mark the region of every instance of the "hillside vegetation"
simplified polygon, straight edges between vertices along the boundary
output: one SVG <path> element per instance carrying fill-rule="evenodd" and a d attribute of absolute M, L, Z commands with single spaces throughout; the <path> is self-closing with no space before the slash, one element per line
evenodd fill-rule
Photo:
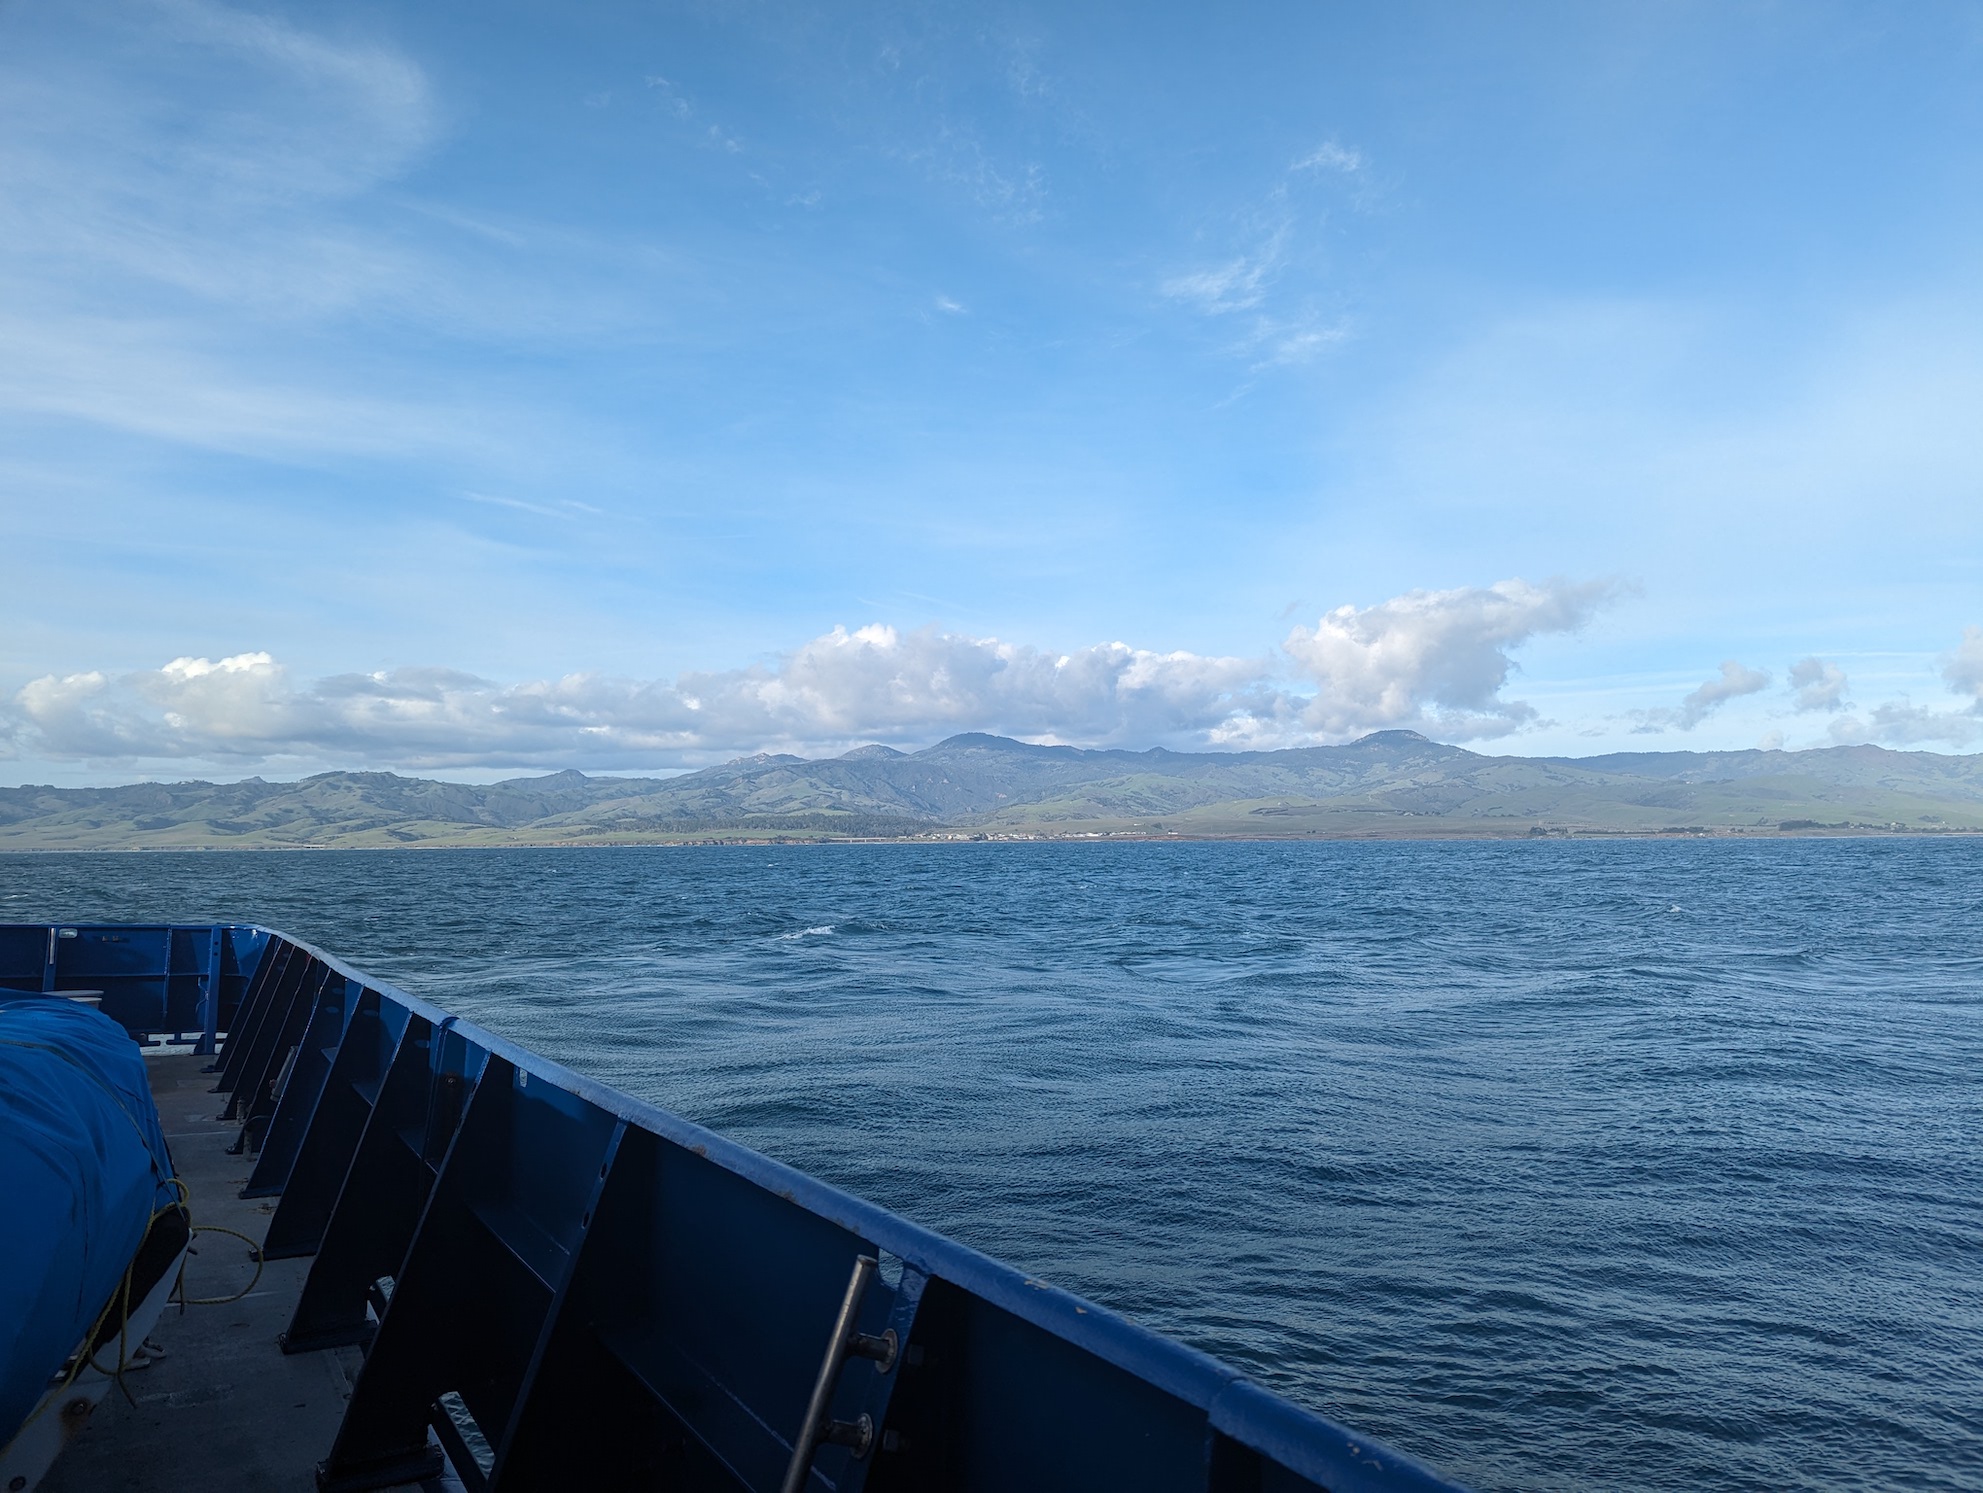
<path fill-rule="evenodd" d="M 1936 832 L 1983 830 L 1983 759 L 1858 746 L 1793 752 L 1637 753 L 1577 759 L 1488 756 L 1391 730 L 1342 746 L 1242 753 L 1100 750 L 1037 746 L 983 734 L 960 735 L 913 754 L 873 745 L 827 760 L 763 754 L 670 779 L 590 777 L 575 770 L 484 785 L 451 784 L 382 773 L 326 773 L 297 782 L 151 783 L 92 789 L 0 788 L 0 849 L 73 849 L 654 843 L 749 839 L 1161 835 L 1263 838 L 1717 832 L 1721 833 Z"/>

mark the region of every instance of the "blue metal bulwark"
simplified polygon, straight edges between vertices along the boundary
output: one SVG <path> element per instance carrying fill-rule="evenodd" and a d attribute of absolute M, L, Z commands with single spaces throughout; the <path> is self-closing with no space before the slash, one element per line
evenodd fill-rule
<path fill-rule="evenodd" d="M 584 1485 L 824 1493 L 1017 1489 L 1374 1493 L 1451 1487 L 1410 1460 L 1264 1391 L 1213 1360 L 669 1114 L 590 1081 L 278 934 L 231 929 L 263 940 L 222 1051 L 220 1087 L 258 1160 L 246 1193 L 281 1196 L 266 1241 L 270 1256 L 316 1254 L 284 1343 L 288 1351 L 362 1342 L 366 1359 L 318 1481 L 332 1491 L 384 1487 L 434 1474 L 443 1454 L 468 1488 L 518 1490 Z"/>
<path fill-rule="evenodd" d="M 228 925 L 4 924 L 0 926 L 0 993 L 87 993 L 101 997 L 101 1010 L 137 1037 L 162 1036 L 193 1042 L 198 1050 L 212 1052 L 219 1033 L 230 1028 L 271 935 L 258 928 Z"/>

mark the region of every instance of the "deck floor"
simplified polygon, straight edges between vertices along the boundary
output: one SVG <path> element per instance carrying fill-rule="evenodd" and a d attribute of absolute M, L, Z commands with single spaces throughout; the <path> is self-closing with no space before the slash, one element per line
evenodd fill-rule
<path fill-rule="evenodd" d="M 167 1356 L 125 1379 L 133 1404 L 113 1387 L 40 1487 L 50 1493 L 106 1493 L 110 1490 L 170 1490 L 174 1493 L 314 1493 L 314 1468 L 330 1449 L 361 1360 L 356 1348 L 285 1356 L 278 1345 L 311 1262 L 305 1258 L 269 1262 L 249 1295 L 227 1306 L 168 1306 L 152 1336 Z M 193 1223 L 222 1225 L 261 1240 L 275 1200 L 244 1201 L 238 1197 L 254 1158 L 225 1154 L 239 1129 L 216 1118 L 223 1106 L 203 1057 L 175 1054 L 147 1057 L 152 1086 L 175 1162 L 190 1191 Z M 248 1245 L 225 1234 L 196 1234 L 185 1277 L 188 1297 L 219 1297 L 244 1289 L 255 1273 Z"/>

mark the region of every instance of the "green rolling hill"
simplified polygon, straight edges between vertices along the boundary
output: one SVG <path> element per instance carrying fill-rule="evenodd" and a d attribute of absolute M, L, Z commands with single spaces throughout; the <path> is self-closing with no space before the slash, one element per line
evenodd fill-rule
<path fill-rule="evenodd" d="M 1639 753 L 1577 759 L 1490 756 L 1391 730 L 1342 746 L 1245 753 L 1097 750 L 1041 746 L 970 733 L 909 754 L 874 745 L 826 760 L 764 754 L 672 778 L 591 777 L 575 771 L 467 786 L 380 773 L 326 773 L 296 782 L 152 783 L 86 789 L 0 788 L 0 850 L 624 843 L 831 837 L 1186 835 L 1261 838 L 1333 836 L 1524 836 L 1554 834 L 1944 832 L 1983 830 L 1983 758 L 1853 746 L 1795 752 Z"/>

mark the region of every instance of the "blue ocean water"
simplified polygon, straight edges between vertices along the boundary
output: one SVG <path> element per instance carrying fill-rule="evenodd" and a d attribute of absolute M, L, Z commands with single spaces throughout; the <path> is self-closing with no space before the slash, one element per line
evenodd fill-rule
<path fill-rule="evenodd" d="M 1983 840 L 1007 845 L 0 856 L 0 919 L 239 919 L 274 925 L 595 1076 L 713 1127 L 1231 1361 L 1267 1384 L 1483 1488 L 1983 1488 Z"/>

